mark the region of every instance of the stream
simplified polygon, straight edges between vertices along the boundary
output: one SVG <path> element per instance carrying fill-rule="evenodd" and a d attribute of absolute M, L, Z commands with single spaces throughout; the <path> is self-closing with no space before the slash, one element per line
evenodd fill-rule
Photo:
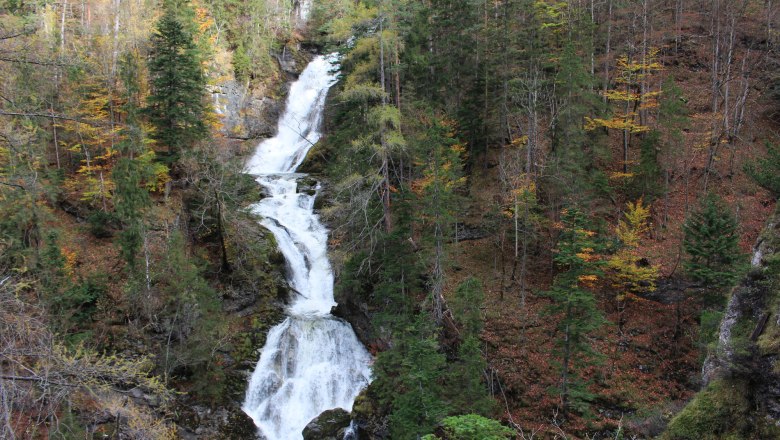
<path fill-rule="evenodd" d="M 261 224 L 272 232 L 287 262 L 288 278 L 294 297 L 287 309 L 287 319 L 271 329 L 251 378 L 242 409 L 254 420 L 262 436 L 269 440 L 301 440 L 304 427 L 326 409 L 341 408 L 350 411 L 357 395 L 371 380 L 371 357 L 348 323 L 330 314 L 331 308 L 336 305 L 333 295 L 334 278 L 327 253 L 328 232 L 314 211 L 315 192 L 298 192 L 298 180 L 306 175 L 295 172 L 310 149 L 320 138 L 320 128 L 327 92 L 337 79 L 337 55 L 319 55 L 312 60 L 291 87 L 284 113 L 279 121 L 277 135 L 260 143 L 246 167 L 264 189 L 267 196 L 251 208 L 262 218 Z"/>

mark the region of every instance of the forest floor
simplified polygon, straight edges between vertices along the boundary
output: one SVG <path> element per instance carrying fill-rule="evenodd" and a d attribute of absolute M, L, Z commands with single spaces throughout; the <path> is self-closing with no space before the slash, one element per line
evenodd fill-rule
<path fill-rule="evenodd" d="M 600 330 L 591 343 L 602 356 L 599 365 L 583 367 L 582 374 L 595 398 L 589 415 L 567 418 L 566 432 L 608 432 L 620 425 L 643 437 L 657 436 L 675 413 L 693 396 L 700 386 L 700 369 L 707 352 L 700 335 L 701 315 L 707 307 L 706 289 L 686 283 L 683 272 L 682 225 L 705 191 L 705 172 L 712 125 L 710 71 L 699 66 L 707 66 L 707 47 L 691 40 L 677 54 L 669 49 L 663 60 L 666 67 L 660 76 L 674 76 L 686 99 L 691 123 L 678 150 L 664 151 L 658 161 L 668 173 L 668 193 L 651 202 L 652 229 L 638 251 L 661 270 L 657 291 L 644 297 L 632 297 L 622 310 L 613 294 L 598 293 L 599 308 L 611 323 Z M 470 275 L 481 279 L 485 288 L 483 350 L 490 368 L 490 384 L 505 419 L 528 431 L 555 432 L 563 417 L 555 412 L 560 403 L 557 394 L 549 390 L 560 382 L 560 369 L 556 354 L 556 321 L 544 313 L 549 300 L 537 294 L 550 286 L 553 274 L 549 245 L 554 237 L 538 237 L 530 247 L 525 294 L 513 272 L 515 245 L 511 230 L 502 238 L 496 234 L 452 244 L 449 251 L 452 262 L 447 281 L 451 290 Z M 772 197 L 743 172 L 745 164 L 762 155 L 775 123 L 770 102 L 755 85 L 748 95 L 744 125 L 737 140 L 718 146 L 714 169 L 708 178 L 707 189 L 720 195 L 735 213 L 739 223 L 740 245 L 746 260 L 758 236 L 775 207 Z M 468 211 L 461 222 L 480 229 L 489 223 L 488 215 L 502 189 L 497 156 L 487 158 L 488 166 L 474 171 L 469 181 Z M 618 200 L 606 209 L 608 222 L 614 229 L 627 201 Z M 622 155 L 619 134 L 612 135 L 613 159 Z M 552 213 L 545 213 L 546 221 L 553 222 Z M 619 161 L 613 160 L 616 173 Z"/>

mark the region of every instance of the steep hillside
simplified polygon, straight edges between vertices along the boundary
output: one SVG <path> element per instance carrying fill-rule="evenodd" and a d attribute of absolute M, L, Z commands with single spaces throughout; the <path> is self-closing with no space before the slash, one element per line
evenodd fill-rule
<path fill-rule="evenodd" d="M 778 439 L 778 357 L 776 199 L 780 194 L 778 5 L 768 0 L 696 0 L 586 1 L 526 0 L 412 2 L 405 0 L 336 0 L 308 2 L 201 0 L 42 2 L 0 0 L 0 427 L 1 438 L 254 438 L 257 429 L 239 407 L 268 329 L 280 321 L 291 291 L 285 259 L 250 207 L 267 195 L 245 171 L 245 159 L 261 139 L 273 136 L 289 86 L 315 53 L 339 53 L 338 81 L 328 93 L 322 139 L 314 145 L 300 171 L 313 173 L 299 191 L 318 194 L 314 208 L 329 229 L 330 260 L 336 275 L 336 315 L 348 321 L 373 357 L 373 380 L 349 412 L 327 411 L 305 429 L 306 439 L 358 434 L 363 439 L 651 438 L 674 439 Z"/>

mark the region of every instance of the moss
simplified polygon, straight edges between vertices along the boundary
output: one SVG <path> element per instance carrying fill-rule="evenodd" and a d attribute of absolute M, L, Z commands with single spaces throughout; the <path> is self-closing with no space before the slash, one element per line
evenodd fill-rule
<path fill-rule="evenodd" d="M 780 353 L 780 326 L 776 325 L 776 321 L 771 315 L 764 331 L 758 339 L 757 344 L 760 355 L 765 356 Z"/>
<path fill-rule="evenodd" d="M 678 415 L 673 418 L 661 440 L 690 440 L 757 439 L 756 428 L 750 418 L 751 406 L 748 396 L 747 382 L 738 380 L 723 380 L 714 381 L 705 389 L 700 392 Z"/>
<path fill-rule="evenodd" d="M 768 305 L 764 310 L 770 313 L 765 327 L 756 344 L 762 357 L 775 354 L 780 354 L 780 327 L 777 323 L 777 317 L 774 311 L 780 310 L 780 281 L 776 275 L 764 280 L 766 292 L 769 292 L 767 301 Z M 771 267 L 771 273 L 777 273 L 777 267 Z M 770 255 L 773 260 L 777 255 Z"/>

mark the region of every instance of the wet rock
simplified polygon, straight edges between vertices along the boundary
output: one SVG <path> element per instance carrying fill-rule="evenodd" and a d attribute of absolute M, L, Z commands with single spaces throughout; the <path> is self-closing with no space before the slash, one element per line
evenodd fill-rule
<path fill-rule="evenodd" d="M 297 180 L 298 187 L 297 188 L 298 193 L 303 193 L 312 196 L 316 195 L 318 189 L 319 183 L 313 176 L 305 175 Z"/>
<path fill-rule="evenodd" d="M 310 422 L 303 431 L 303 440 L 342 440 L 351 422 L 350 414 L 341 408 L 329 410 L 324 412 Z"/>
<path fill-rule="evenodd" d="M 748 397 L 750 408 L 768 424 L 780 424 L 780 327 L 778 307 L 780 300 L 780 289 L 776 288 L 777 270 L 777 251 L 780 247 L 780 213 L 776 213 L 757 240 L 751 260 L 752 268 L 732 291 L 720 325 L 716 349 L 710 352 L 702 367 L 702 380 L 706 391 L 719 383 L 739 384 L 741 388 L 737 390 Z M 732 399 L 730 393 L 725 400 Z"/>
<path fill-rule="evenodd" d="M 358 395 L 353 405 L 352 415 L 357 431 L 358 438 L 362 440 L 383 440 L 389 438 L 389 422 L 386 414 L 381 413 L 379 404 L 376 402 L 372 392 L 372 386 L 370 385 Z"/>
<path fill-rule="evenodd" d="M 336 299 L 338 304 L 331 310 L 331 314 L 348 322 L 352 327 L 358 339 L 364 346 L 369 347 L 377 346 L 377 342 L 373 336 L 372 326 L 368 306 L 365 302 L 358 301 L 351 297 L 340 297 Z"/>

